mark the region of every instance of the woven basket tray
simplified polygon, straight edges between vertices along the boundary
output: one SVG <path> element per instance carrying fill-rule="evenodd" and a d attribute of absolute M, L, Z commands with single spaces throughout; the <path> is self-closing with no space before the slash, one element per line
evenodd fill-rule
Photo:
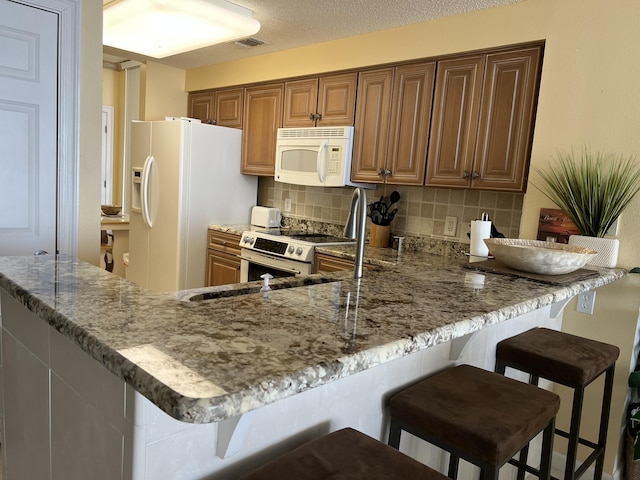
<path fill-rule="evenodd" d="M 626 442 L 625 440 L 625 458 L 626 462 L 625 471 L 625 480 L 640 480 L 640 460 L 634 460 L 634 440 L 627 428 L 625 431 Z"/>

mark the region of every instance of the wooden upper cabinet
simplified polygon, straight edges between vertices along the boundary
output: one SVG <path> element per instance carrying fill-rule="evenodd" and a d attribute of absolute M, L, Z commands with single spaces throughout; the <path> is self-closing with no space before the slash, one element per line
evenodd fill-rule
<path fill-rule="evenodd" d="M 386 184 L 420 185 L 424 183 L 429 130 L 435 79 L 435 62 L 421 64 L 411 65 L 397 67 L 395 73 L 388 152 L 387 167 L 390 171 L 386 178 Z"/>
<path fill-rule="evenodd" d="M 234 128 L 242 128 L 243 112 L 243 87 L 230 89 L 201 91 L 189 94 L 189 102 L 188 117 L 201 120 L 203 123 L 212 124 Z"/>
<path fill-rule="evenodd" d="M 318 84 L 318 78 L 309 79 L 287 82 L 285 84 L 285 89 L 283 127 L 314 127 L 316 122 L 315 117 L 317 110 Z"/>
<path fill-rule="evenodd" d="M 541 65 L 542 47 L 531 47 L 439 62 L 438 67 L 427 167 L 426 185 L 509 191 L 524 191 L 526 186 Z"/>
<path fill-rule="evenodd" d="M 353 125 L 354 121 L 356 94 L 357 73 L 352 74 L 336 75 L 286 82 L 283 127 L 339 126 Z"/>
<path fill-rule="evenodd" d="M 388 68 L 379 70 L 363 72 L 359 74 L 357 93 L 358 104 L 356 110 L 351 181 L 357 182 L 380 183 L 384 181 L 383 173 L 386 166 L 387 149 L 388 145 L 394 69 Z"/>
<path fill-rule="evenodd" d="M 200 120 L 204 123 L 212 123 L 214 119 L 214 90 L 206 91 L 190 93 L 188 97 L 189 104 L 188 111 L 188 116 L 191 118 L 195 118 Z"/>
<path fill-rule="evenodd" d="M 540 72 L 541 48 L 529 48 L 517 51 L 487 55 L 486 68 L 474 165 L 480 176 L 472 180 L 472 188 L 520 191 L 525 191 L 532 142 L 534 118 Z"/>
<path fill-rule="evenodd" d="M 245 88 L 244 103 L 242 165 L 241 173 L 257 175 L 273 176 L 275 168 L 275 154 L 277 134 L 277 129 L 282 126 L 284 83 L 273 84 L 250 87 Z"/>
<path fill-rule="evenodd" d="M 215 92 L 215 120 L 217 125 L 233 128 L 242 128 L 243 124 L 243 98 L 244 88 L 233 88 L 235 89 L 220 90 Z"/>
<path fill-rule="evenodd" d="M 469 187 L 473 169 L 474 150 L 477 134 L 485 59 L 483 55 L 461 58 L 438 62 L 427 164 L 426 185 Z"/>

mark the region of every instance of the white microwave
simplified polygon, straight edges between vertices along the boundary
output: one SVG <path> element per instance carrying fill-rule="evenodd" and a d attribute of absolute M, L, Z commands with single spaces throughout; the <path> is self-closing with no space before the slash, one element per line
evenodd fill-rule
<path fill-rule="evenodd" d="M 275 181 L 299 185 L 337 187 L 351 185 L 356 185 L 350 180 L 354 126 L 338 127 L 279 128 L 277 137 L 275 167 Z"/>

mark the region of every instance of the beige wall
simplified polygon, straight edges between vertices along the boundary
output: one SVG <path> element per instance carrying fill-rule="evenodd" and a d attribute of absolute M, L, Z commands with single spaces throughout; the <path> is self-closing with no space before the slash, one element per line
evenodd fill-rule
<path fill-rule="evenodd" d="M 640 31 L 637 27 L 640 10 L 637 0 L 526 0 L 519 3 L 400 28 L 187 71 L 186 86 L 188 91 L 385 63 L 542 39 L 547 40 L 532 154 L 532 171 L 529 188 L 525 198 L 520 234 L 521 238 L 536 238 L 539 208 L 554 206 L 532 186 L 540 179 L 534 170 L 546 166 L 558 149 L 580 149 L 583 145 L 627 155 L 640 153 L 640 89 L 637 82 L 640 76 Z M 623 351 L 617 367 L 616 400 L 625 392 L 630 363 L 635 364 L 631 349 L 638 316 L 639 284 L 633 279 L 598 290 L 596 313 L 592 316 L 575 313 L 575 300 L 566 307 L 565 329 L 582 335 L 618 344 Z M 629 268 L 640 265 L 640 234 L 638 223 L 640 216 L 640 196 L 621 217 L 618 237 L 621 243 L 619 266 Z M 624 413 L 619 402 L 612 412 L 612 429 L 605 468 L 610 473 L 617 469 L 613 459 L 617 445 L 616 431 Z M 597 418 L 595 413 L 587 411 L 586 418 Z M 565 405 L 571 399 L 563 397 Z"/>
<path fill-rule="evenodd" d="M 188 95 L 185 91 L 185 71 L 152 62 L 140 66 L 140 118 L 146 120 L 162 120 L 167 116 L 187 116 Z M 114 190 L 113 195 L 114 203 L 120 203 L 118 199 L 122 199 L 123 191 L 124 134 L 125 94 L 126 75 L 124 71 L 117 71 L 109 69 L 102 69 L 102 104 L 114 106 Z"/>
<path fill-rule="evenodd" d="M 82 2 L 80 26 L 80 68 L 79 139 L 79 153 L 80 157 L 79 168 L 78 233 L 78 257 L 86 261 L 99 265 L 100 197 L 101 164 L 101 105 L 102 25 L 102 10 L 99 2 Z"/>
<path fill-rule="evenodd" d="M 185 90 L 185 71 L 153 62 L 149 62 L 142 67 L 143 73 L 141 80 L 141 118 L 145 120 L 163 120 L 167 116 L 186 117 L 188 110 L 188 95 Z"/>
<path fill-rule="evenodd" d="M 113 161 L 113 203 L 120 205 L 122 201 L 122 170 L 124 150 L 123 145 L 124 111 L 125 85 L 125 72 L 108 69 L 102 69 L 102 104 L 113 107 L 114 111 Z"/>

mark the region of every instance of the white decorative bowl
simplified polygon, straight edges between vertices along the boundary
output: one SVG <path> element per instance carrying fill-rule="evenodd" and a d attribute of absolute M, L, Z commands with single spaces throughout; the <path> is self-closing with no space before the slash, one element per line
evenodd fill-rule
<path fill-rule="evenodd" d="M 596 251 L 586 248 L 557 243 L 534 240 L 497 238 L 484 239 L 484 241 L 492 255 L 503 262 L 506 266 L 520 271 L 548 275 L 558 275 L 570 273 L 582 267 L 597 255 Z"/>

